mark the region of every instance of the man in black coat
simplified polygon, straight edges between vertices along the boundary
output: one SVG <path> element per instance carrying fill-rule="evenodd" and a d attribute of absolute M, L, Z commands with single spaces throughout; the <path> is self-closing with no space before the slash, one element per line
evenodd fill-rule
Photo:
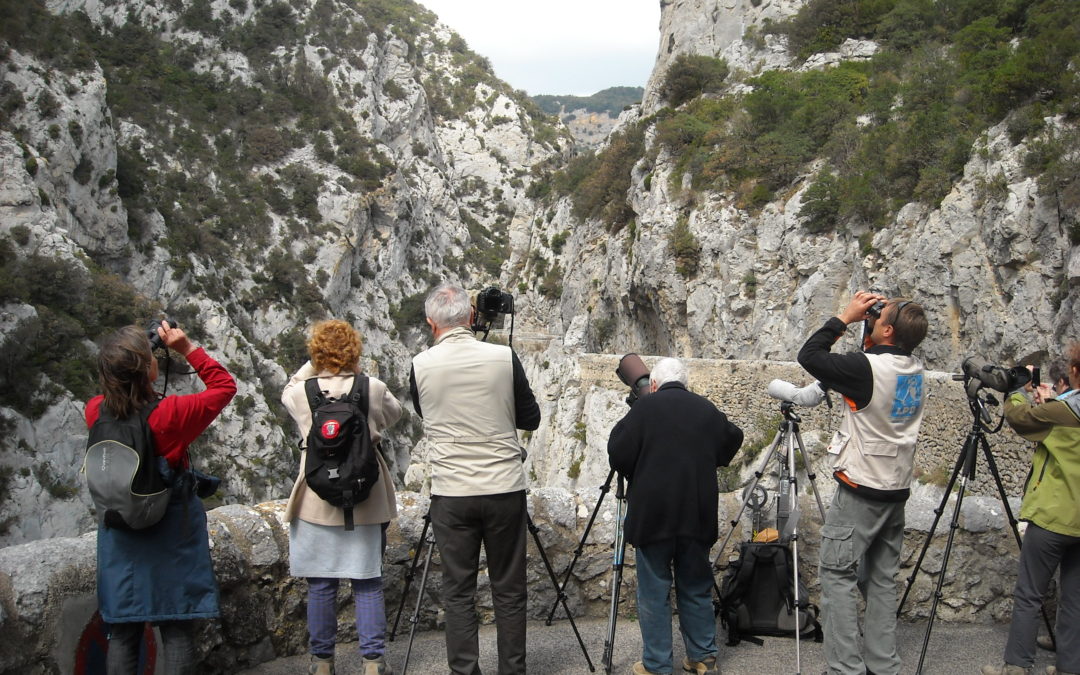
<path fill-rule="evenodd" d="M 718 488 L 716 468 L 727 465 L 742 443 L 744 433 L 708 400 L 687 390 L 687 368 L 679 359 L 667 358 L 660 360 L 650 373 L 650 394 L 639 399 L 610 433 L 608 448 L 610 466 L 630 483 L 627 491 L 628 509 L 625 522 L 625 538 L 636 550 L 638 616 L 643 642 L 643 659 L 633 665 L 635 675 L 672 673 L 673 661 L 669 592 L 674 577 L 681 629 L 687 657 L 683 663 L 683 671 L 700 674 L 717 673 L 716 625 L 711 601 L 713 581 L 709 552 L 718 537 Z"/>

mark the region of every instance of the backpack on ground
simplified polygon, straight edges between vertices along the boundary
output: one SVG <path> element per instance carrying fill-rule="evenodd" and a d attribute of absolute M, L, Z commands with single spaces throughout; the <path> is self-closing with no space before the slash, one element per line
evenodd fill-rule
<path fill-rule="evenodd" d="M 762 645 L 761 640 L 750 637 L 761 635 L 793 637 L 798 632 L 800 637 L 813 637 L 816 642 L 822 641 L 822 631 L 817 619 L 818 608 L 808 602 L 808 591 L 801 577 L 799 581 L 797 615 L 792 585 L 792 554 L 786 543 L 772 543 L 746 542 L 740 545 L 740 557 L 727 569 L 722 582 L 719 607 L 721 619 L 728 632 L 727 645 L 735 645 L 742 639 Z"/>
<path fill-rule="evenodd" d="M 379 476 L 377 450 L 372 443 L 367 418 L 369 399 L 369 381 L 366 375 L 356 374 L 349 393 L 338 398 L 329 397 L 319 389 L 317 378 L 308 379 L 305 383 L 305 390 L 312 415 L 312 423 L 306 442 L 306 483 L 318 496 L 332 505 L 344 508 L 345 530 L 354 530 L 352 509 L 367 498 Z"/>
<path fill-rule="evenodd" d="M 104 404 L 100 407 L 99 416 L 90 429 L 83 468 L 90 494 L 97 512 L 99 525 L 125 530 L 141 530 L 156 524 L 164 515 L 172 492 L 161 472 L 162 457 L 157 456 L 148 418 L 161 400 L 156 399 L 142 410 L 124 419 L 116 419 Z"/>

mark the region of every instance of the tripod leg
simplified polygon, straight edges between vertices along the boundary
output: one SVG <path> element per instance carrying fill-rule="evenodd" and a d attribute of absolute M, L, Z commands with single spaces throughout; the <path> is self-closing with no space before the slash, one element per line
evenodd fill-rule
<path fill-rule="evenodd" d="M 754 474 L 754 479 L 744 491 L 745 496 L 736 515 L 730 522 L 730 527 L 721 544 L 716 557 L 711 564 L 711 569 L 715 569 L 720 557 L 726 549 L 736 529 L 747 506 L 750 496 L 764 475 L 770 461 L 773 457 L 783 440 L 786 433 L 782 425 L 773 441 L 764 454 L 762 461 L 758 469 Z M 714 579 L 714 589 L 718 599 L 720 596 L 720 589 Z"/>
<path fill-rule="evenodd" d="M 530 516 L 526 513 L 528 528 L 533 537 L 534 542 L 557 594 L 557 603 L 561 603 L 566 613 L 583 654 L 588 664 L 590 672 L 594 672 L 595 670 L 571 612 L 566 602 L 566 595 L 559 583 L 538 535 L 539 529 L 533 522 Z"/>
<path fill-rule="evenodd" d="M 989 445 L 984 436 L 980 436 L 982 448 L 990 471 L 995 481 L 999 497 L 1003 505 L 1010 527 L 1018 546 L 1022 548 L 1023 544 L 1018 529 L 1018 522 L 1013 513 L 994 458 L 990 450 Z M 1056 637 L 1051 620 L 1044 604 L 1041 611 L 1051 642 L 1056 645 Z"/>
<path fill-rule="evenodd" d="M 911 575 L 907 578 L 904 592 L 897 606 L 897 616 L 899 617 L 908 596 L 913 586 L 924 559 L 932 542 L 933 537 L 964 462 L 966 450 L 959 455 L 953 471 L 944 491 L 941 502 L 934 511 L 935 517 L 929 529 L 923 546 L 912 570 Z M 973 442 L 970 436 L 963 447 L 967 448 L 968 444 Z"/>
<path fill-rule="evenodd" d="M 608 630 L 602 661 L 605 671 L 609 675 L 612 671 L 613 652 L 619 599 L 620 594 L 626 545 L 623 528 L 626 509 L 626 503 L 622 495 L 622 480 L 620 476 L 619 489 L 617 493 L 618 502 L 614 550 L 612 583 Z"/>
<path fill-rule="evenodd" d="M 611 469 L 605 482 L 600 488 L 600 495 L 579 541 L 573 557 L 565 571 L 562 583 L 557 585 L 557 590 L 559 594 L 553 603 L 546 621 L 546 625 L 550 626 L 559 603 L 559 598 L 562 597 L 577 561 L 583 552 L 586 541 L 601 507 L 603 500 L 610 488 L 611 482 L 615 474 L 615 470 Z"/>
<path fill-rule="evenodd" d="M 934 594 L 928 622 L 923 641 L 916 673 L 921 674 L 936 614 L 936 609 L 942 596 L 942 591 L 947 571 L 949 559 L 956 531 L 959 527 L 959 518 L 969 478 L 966 472 L 961 479 L 959 488 L 944 552 L 941 567 Z M 970 452 L 975 453 L 974 438 L 971 444 Z M 973 458 L 969 466 L 973 473 L 974 464 Z M 946 491 L 946 498 L 950 494 Z"/>
<path fill-rule="evenodd" d="M 797 442 L 799 454 L 802 458 L 807 478 L 817 503 L 822 524 L 825 518 L 825 510 L 816 483 L 816 473 L 814 473 L 811 458 L 807 452 L 803 443 L 798 427 L 796 427 L 794 435 Z"/>
<path fill-rule="evenodd" d="M 420 558 L 420 551 L 425 543 L 428 530 L 430 523 L 430 513 L 425 513 L 423 517 L 423 526 L 409 570 L 406 574 L 404 587 L 393 625 L 392 629 L 388 636 L 389 641 L 393 642 L 395 638 L 402 613 L 410 587 L 418 566 Z"/>
<path fill-rule="evenodd" d="M 410 631 L 409 641 L 400 675 L 406 674 L 416 631 L 420 618 L 422 603 L 435 543 L 433 534 L 429 534 L 426 538 L 428 548 L 422 573 L 420 587 L 418 591 L 415 610 L 410 620 L 412 625 Z"/>
<path fill-rule="evenodd" d="M 794 603 L 792 609 L 794 617 L 796 654 L 796 673 L 801 675 L 801 638 L 799 580 L 798 531 L 798 492 L 796 476 L 795 455 L 795 441 L 798 441 L 798 447 L 802 449 L 802 442 L 798 432 L 798 428 L 793 422 L 792 426 L 793 433 L 789 434 L 787 448 L 788 472 L 790 476 L 790 483 L 789 498 L 795 500 L 795 507 L 792 519 L 790 539 L 793 553 L 792 576 L 793 586 L 792 590 Z"/>

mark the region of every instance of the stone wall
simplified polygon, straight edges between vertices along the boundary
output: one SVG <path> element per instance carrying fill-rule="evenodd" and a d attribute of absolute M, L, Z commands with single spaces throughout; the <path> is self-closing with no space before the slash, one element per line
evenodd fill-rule
<path fill-rule="evenodd" d="M 200 673 L 233 672 L 280 656 L 304 653 L 306 646 L 305 583 L 289 576 L 287 528 L 281 520 L 285 502 L 277 501 L 253 506 L 224 506 L 208 513 L 212 553 L 222 596 L 221 619 L 199 623 Z M 100 628 L 93 625 L 96 534 L 73 538 L 56 538 L 0 549 L 0 667 L 0 672 L 37 673 L 75 672 L 76 656 L 93 660 Z M 1000 502 L 993 498 L 969 496 L 964 502 L 938 616 L 946 620 L 987 622 L 1007 620 L 1018 550 L 1005 526 Z M 560 580 L 601 493 L 596 489 L 573 493 L 552 487 L 531 491 L 530 510 L 537 533 L 529 545 L 529 614 L 535 618 L 546 617 L 555 599 L 554 588 L 535 546 L 538 539 Z M 598 514 L 567 589 L 568 605 L 576 616 L 604 617 L 608 612 L 616 503 L 612 493 L 600 501 Z M 392 625 L 400 604 L 405 577 L 416 554 L 428 502 L 422 494 L 400 492 L 400 515 L 389 530 L 385 569 L 387 611 Z M 918 485 L 908 506 L 909 529 L 903 555 L 900 586 L 905 585 L 943 493 L 934 486 Z M 910 619 L 925 617 L 942 562 L 942 552 L 952 506 L 948 504 L 903 614 Z M 815 569 L 820 521 L 812 495 L 804 493 L 800 526 L 800 570 L 809 582 L 812 602 L 819 600 Z M 420 617 L 421 630 L 442 628 L 439 558 L 436 552 Z M 356 640 L 347 585 L 340 598 L 339 640 Z M 633 616 L 635 581 L 632 551 L 628 551 L 622 596 L 624 613 Z M 721 533 L 726 535 L 742 501 L 735 491 L 722 496 Z M 420 578 L 418 570 L 397 634 L 406 636 Z M 492 615 L 486 576 L 481 573 L 478 609 L 486 622 Z M 736 529 L 731 548 L 748 535 L 745 517 Z M 832 488 L 827 482 L 820 488 L 826 501 Z M 718 557 L 723 567 L 731 549 Z"/>

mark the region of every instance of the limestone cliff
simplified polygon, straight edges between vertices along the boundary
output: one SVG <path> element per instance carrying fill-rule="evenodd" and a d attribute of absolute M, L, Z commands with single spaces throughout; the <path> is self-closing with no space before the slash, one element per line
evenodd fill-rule
<path fill-rule="evenodd" d="M 790 362 L 803 339 L 860 287 L 919 299 L 930 311 L 931 333 L 919 351 L 934 371 L 953 372 L 969 353 L 1004 363 L 1045 361 L 1078 334 L 1075 287 L 1078 279 L 1076 158 L 1076 90 L 1067 79 L 1017 100 L 974 134 L 969 116 L 952 130 L 945 169 L 923 170 L 940 156 L 917 144 L 920 120 L 900 119 L 917 93 L 961 112 L 977 103 L 972 87 L 899 93 L 902 69 L 872 81 L 891 44 L 857 32 L 840 42 L 794 48 L 779 25 L 813 3 L 790 0 L 664 0 L 656 68 L 640 105 L 624 112 L 604 146 L 572 158 L 567 131 L 491 74 L 489 65 L 418 5 L 386 0 L 214 1 L 56 0 L 18 4 L 0 50 L 0 417 L 0 544 L 79 534 L 93 525 L 78 472 L 84 439 L 81 404 L 93 391 L 93 341 L 107 328 L 165 309 L 238 376 L 239 396 L 192 451 L 198 464 L 226 478 L 225 502 L 251 503 L 285 496 L 296 470 L 295 431 L 278 401 L 281 385 L 304 360 L 303 331 L 316 316 L 346 316 L 364 333 L 366 365 L 406 401 L 409 357 L 423 347 L 421 303 L 424 291 L 443 277 L 476 289 L 496 282 L 517 297 L 514 340 L 546 416 L 538 432 L 523 436 L 533 486 L 586 489 L 607 475 L 604 438 L 625 407 L 620 383 L 591 375 L 590 365 L 626 352 L 691 357 L 698 382 L 760 440 L 774 426 L 758 388 L 772 376 L 800 379 Z M 833 141 L 761 166 L 761 154 L 792 139 L 788 128 L 733 146 L 723 136 L 753 130 L 755 97 L 821 74 L 823 94 L 840 85 L 858 111 L 815 130 Z M 407 415 L 385 444 L 404 485 L 422 492 L 427 474 L 419 421 Z M 903 190 L 879 178 L 847 214 L 850 192 L 826 189 L 877 171 L 874 147 L 858 155 L 862 135 L 875 128 L 895 170 L 926 173 Z M 693 56 L 721 81 L 675 103 L 666 79 L 679 58 Z M 949 75 L 946 48 L 937 46 L 907 67 L 931 85 Z M 928 442 L 926 475 L 947 463 L 956 430 L 944 424 Z M 991 40 L 1005 60 L 1021 40 L 996 27 Z M 589 178 L 595 205 L 563 187 Z M 172 376 L 170 393 L 197 388 L 189 376 Z M 1076 79 L 1076 62 L 1053 72 Z M 838 112 L 825 106 L 802 125 Z"/>

